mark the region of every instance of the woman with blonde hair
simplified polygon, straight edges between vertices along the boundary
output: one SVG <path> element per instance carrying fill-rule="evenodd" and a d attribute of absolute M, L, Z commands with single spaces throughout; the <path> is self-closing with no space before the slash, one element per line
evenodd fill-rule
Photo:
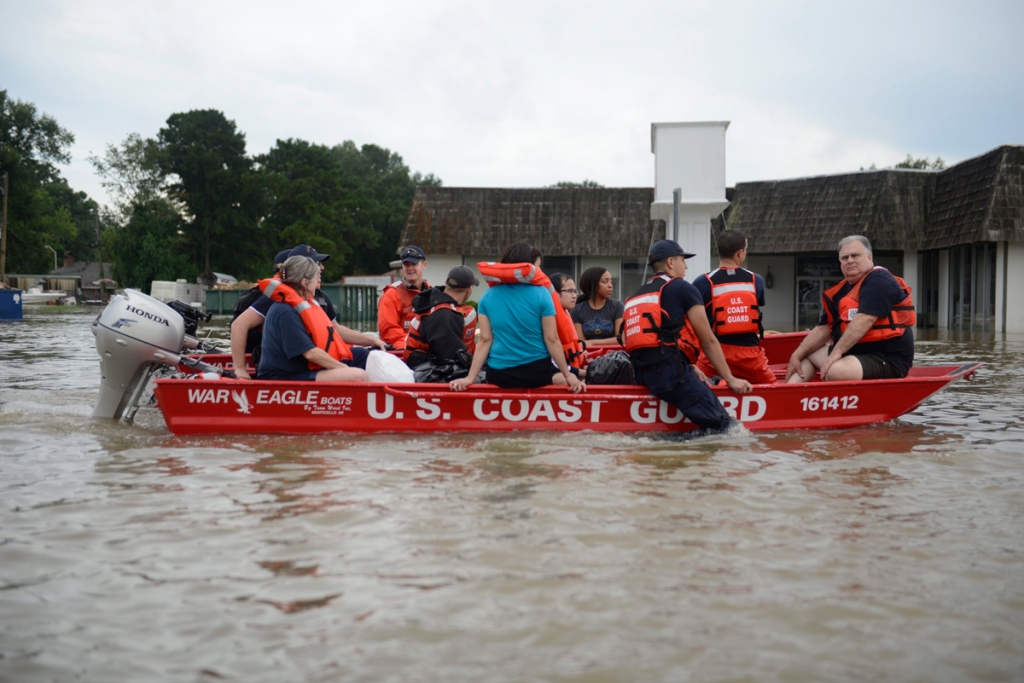
<path fill-rule="evenodd" d="M 313 298 L 321 280 L 321 271 L 318 263 L 307 256 L 291 256 L 280 267 L 280 280 L 262 280 L 259 284 L 265 296 L 274 301 L 267 314 L 263 332 L 262 356 L 257 379 L 308 381 L 368 381 L 365 366 L 369 353 L 366 348 L 349 346 L 353 344 L 380 345 L 374 337 L 343 328 L 343 335 Z"/>

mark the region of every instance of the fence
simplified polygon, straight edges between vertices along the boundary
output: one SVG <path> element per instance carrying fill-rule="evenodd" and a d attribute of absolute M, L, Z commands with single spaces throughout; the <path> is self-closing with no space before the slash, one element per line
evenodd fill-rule
<path fill-rule="evenodd" d="M 332 300 L 339 322 L 371 322 L 376 320 L 377 287 L 370 285 L 321 284 L 321 290 Z M 206 291 L 205 306 L 206 311 L 215 314 L 231 314 L 237 301 L 247 290 L 234 289 L 236 290 L 210 289 Z"/>

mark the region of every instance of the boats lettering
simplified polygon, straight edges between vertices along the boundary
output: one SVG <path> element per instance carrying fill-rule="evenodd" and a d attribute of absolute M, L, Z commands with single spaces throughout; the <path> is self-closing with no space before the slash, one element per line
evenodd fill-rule
<path fill-rule="evenodd" d="M 840 410 L 851 410 L 857 408 L 859 401 L 859 396 L 854 395 L 840 397 L 836 396 L 830 397 L 807 397 L 800 399 L 802 410 L 812 412 L 817 411 Z"/>

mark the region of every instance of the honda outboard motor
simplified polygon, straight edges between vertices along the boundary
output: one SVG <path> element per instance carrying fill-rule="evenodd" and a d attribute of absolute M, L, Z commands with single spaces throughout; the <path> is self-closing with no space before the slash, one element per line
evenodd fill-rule
<path fill-rule="evenodd" d="M 121 419 L 129 409 L 138 407 L 154 372 L 163 365 L 175 367 L 182 363 L 207 371 L 220 372 L 214 367 L 180 355 L 185 348 L 195 349 L 198 343 L 196 338 L 186 334 L 186 323 L 182 316 L 167 304 L 133 289 L 126 289 L 123 293 L 112 298 L 105 309 L 94 322 L 92 328 L 101 362 L 101 383 L 99 399 L 92 417 Z"/>

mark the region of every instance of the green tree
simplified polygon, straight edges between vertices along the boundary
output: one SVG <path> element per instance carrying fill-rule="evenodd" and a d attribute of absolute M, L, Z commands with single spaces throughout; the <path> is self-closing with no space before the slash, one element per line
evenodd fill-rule
<path fill-rule="evenodd" d="M 905 169 L 932 170 L 941 170 L 946 168 L 945 161 L 938 155 L 933 163 L 926 157 L 915 159 L 912 155 L 908 153 L 906 159 L 888 168 Z M 860 166 L 860 171 L 870 170 L 869 171 L 877 170 L 876 164 L 872 163 L 868 168 Z"/>
<path fill-rule="evenodd" d="M 267 235 L 274 236 L 276 248 L 286 248 L 300 244 L 308 244 L 332 257 L 325 264 L 325 279 L 333 279 L 344 271 L 349 259 L 356 250 L 374 246 L 377 238 L 354 220 L 364 202 L 362 190 L 354 179 L 345 176 L 340 165 L 329 148 L 302 140 L 279 140 L 268 153 L 258 158 L 267 207 L 262 225 Z"/>
<path fill-rule="evenodd" d="M 147 203 L 163 194 L 161 189 L 166 177 L 160 167 L 158 156 L 160 151 L 154 139 L 143 139 L 138 133 L 130 133 L 120 145 L 108 144 L 103 157 L 93 155 L 88 158 L 108 195 L 113 199 L 113 205 L 109 210 L 111 220 L 121 225 L 127 224 L 134 206 Z"/>
<path fill-rule="evenodd" d="M 174 280 L 182 277 L 194 282 L 200 271 L 181 245 L 185 224 L 179 212 L 165 198 L 154 198 L 131 206 L 129 221 L 124 226 L 109 230 L 103 235 L 104 255 L 114 263 L 114 277 L 122 287 L 133 287 L 149 293 L 153 280 Z"/>
<path fill-rule="evenodd" d="M 912 155 L 908 153 L 905 160 L 896 164 L 893 168 L 902 169 L 939 170 L 945 169 L 945 161 L 938 155 L 933 163 L 926 157 L 914 159 Z"/>
<path fill-rule="evenodd" d="M 190 112 L 172 114 L 158 134 L 156 162 L 161 172 L 168 177 L 167 191 L 171 199 L 180 203 L 185 212 L 184 237 L 195 261 L 204 270 L 233 270 L 240 257 L 245 261 L 251 243 L 249 231 L 255 228 L 251 199 L 247 192 L 247 176 L 251 171 L 251 161 L 246 155 L 244 134 L 237 130 L 235 123 L 216 110 L 195 110 Z"/>
<path fill-rule="evenodd" d="M 36 273 L 47 272 L 52 268 L 53 258 L 47 246 L 59 252 L 70 249 L 81 258 L 91 258 L 95 232 L 94 223 L 96 204 L 83 193 L 73 191 L 59 173 L 56 165 L 70 162 L 70 147 L 74 141 L 73 133 L 59 126 L 51 116 L 39 113 L 34 104 L 11 99 L 5 90 L 0 90 L 0 174 L 9 173 L 7 272 Z"/>
<path fill-rule="evenodd" d="M 347 141 L 331 149 L 346 175 L 361 188 L 358 209 L 353 216 L 356 225 L 376 236 L 374 245 L 352 255 L 349 272 L 364 274 L 377 274 L 387 271 L 389 262 L 395 258 L 402 230 L 417 186 L 441 186 L 443 181 L 432 174 L 424 175 L 417 172 L 411 175 L 401 156 L 377 145 L 367 144 L 358 149 L 352 141 Z"/>
<path fill-rule="evenodd" d="M 561 181 L 549 186 L 552 188 L 563 189 L 582 188 L 593 189 L 605 187 L 603 185 L 591 180 L 586 179 L 580 182 L 568 181 Z"/>

